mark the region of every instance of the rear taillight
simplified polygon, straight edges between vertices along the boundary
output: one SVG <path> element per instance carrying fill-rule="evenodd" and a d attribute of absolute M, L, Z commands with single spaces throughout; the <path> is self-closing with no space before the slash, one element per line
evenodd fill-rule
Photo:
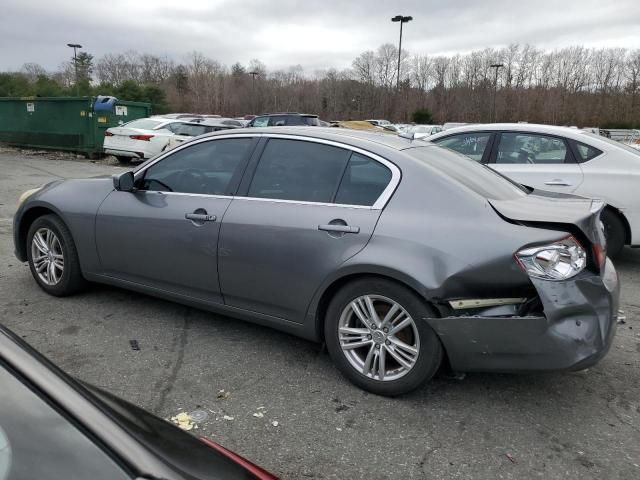
<path fill-rule="evenodd" d="M 108 131 L 105 131 L 105 137 L 109 137 L 114 136 L 114 134 Z"/>
<path fill-rule="evenodd" d="M 251 462 L 243 457 L 211 440 L 201 437 L 200 440 L 204 443 L 243 468 L 258 480 L 278 480 L 278 477 L 277 477 Z"/>
<path fill-rule="evenodd" d="M 518 262 L 525 272 L 531 277 L 549 280 L 566 280 L 578 274 L 586 267 L 587 261 L 587 253 L 581 245 L 572 235 L 551 244 L 528 248 L 518 251 L 515 255 Z"/>
<path fill-rule="evenodd" d="M 136 140 L 150 141 L 154 136 L 155 135 L 150 135 L 145 134 L 141 135 L 130 135 L 130 138 Z"/>

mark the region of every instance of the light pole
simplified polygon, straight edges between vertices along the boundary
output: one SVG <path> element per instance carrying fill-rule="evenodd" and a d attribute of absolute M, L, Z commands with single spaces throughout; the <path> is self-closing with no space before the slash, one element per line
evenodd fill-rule
<path fill-rule="evenodd" d="M 412 16 L 407 16 L 397 15 L 390 20 L 393 22 L 400 22 L 400 31 L 399 44 L 398 55 L 397 78 L 397 89 L 399 90 L 400 73 L 401 61 L 402 35 L 403 29 L 403 24 L 413 20 Z"/>
<path fill-rule="evenodd" d="M 495 70 L 494 90 L 493 101 L 493 122 L 495 123 L 497 119 L 496 102 L 497 90 L 498 70 L 503 67 L 504 67 L 504 64 L 499 64 L 498 63 L 490 65 L 490 68 L 494 68 Z"/>
<path fill-rule="evenodd" d="M 260 74 L 260 73 L 256 71 L 247 72 L 252 76 L 252 104 L 253 114 L 256 114 L 255 108 L 256 110 L 255 93 L 255 77 Z"/>
<path fill-rule="evenodd" d="M 83 47 L 79 44 L 74 44 L 70 43 L 66 46 L 73 48 L 74 52 L 74 60 L 75 78 L 76 94 L 79 95 L 78 78 L 77 56 L 77 49 L 81 49 Z"/>

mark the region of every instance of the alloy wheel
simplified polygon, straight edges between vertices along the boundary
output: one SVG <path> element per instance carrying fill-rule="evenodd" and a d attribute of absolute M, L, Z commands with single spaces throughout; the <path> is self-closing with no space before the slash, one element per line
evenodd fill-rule
<path fill-rule="evenodd" d="M 63 275 L 64 269 L 64 256 L 61 243 L 57 235 L 50 228 L 40 228 L 34 233 L 31 243 L 31 255 L 34 268 L 40 280 L 47 285 L 52 286 L 58 284 Z"/>
<path fill-rule="evenodd" d="M 379 295 L 363 295 L 351 301 L 342 312 L 338 325 L 338 338 L 343 353 L 353 368 L 366 377 L 381 381 L 397 380 L 410 372 L 415 365 L 419 355 L 420 347 L 418 330 L 414 320 L 400 304 L 389 298 Z"/>

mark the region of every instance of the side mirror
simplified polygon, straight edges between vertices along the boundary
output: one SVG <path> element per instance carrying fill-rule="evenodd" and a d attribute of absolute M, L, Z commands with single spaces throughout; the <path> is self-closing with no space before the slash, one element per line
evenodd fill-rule
<path fill-rule="evenodd" d="M 113 180 L 114 188 L 119 191 L 125 191 L 130 192 L 134 190 L 134 175 L 132 171 L 127 171 L 120 174 L 113 174 Z"/>

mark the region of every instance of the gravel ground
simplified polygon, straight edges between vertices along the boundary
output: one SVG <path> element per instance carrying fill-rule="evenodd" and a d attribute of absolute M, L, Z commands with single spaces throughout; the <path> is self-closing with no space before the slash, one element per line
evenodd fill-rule
<path fill-rule="evenodd" d="M 20 192 L 53 179 L 111 174 L 123 170 L 107 161 L 90 162 L 70 156 L 0 149 L 0 320 L 67 371 L 166 418 L 183 411 L 204 410 L 209 417 L 199 423 L 197 433 L 210 437 L 286 479 L 312 478 L 333 479 L 435 478 L 512 479 L 535 478 L 640 479 L 640 249 L 628 249 L 616 263 L 623 283 L 622 307 L 628 319 L 620 328 L 610 353 L 601 363 L 586 372 L 533 375 L 471 374 L 460 380 L 437 378 L 416 393 L 397 399 L 377 397 L 353 387 L 341 377 L 317 345 L 272 330 L 119 289 L 95 285 L 84 294 L 62 299 L 47 296 L 36 285 L 27 268 L 13 256 L 11 220 Z M 131 339 L 138 340 L 139 351 L 131 350 Z M 263 418 L 252 416 L 261 410 Z"/>

